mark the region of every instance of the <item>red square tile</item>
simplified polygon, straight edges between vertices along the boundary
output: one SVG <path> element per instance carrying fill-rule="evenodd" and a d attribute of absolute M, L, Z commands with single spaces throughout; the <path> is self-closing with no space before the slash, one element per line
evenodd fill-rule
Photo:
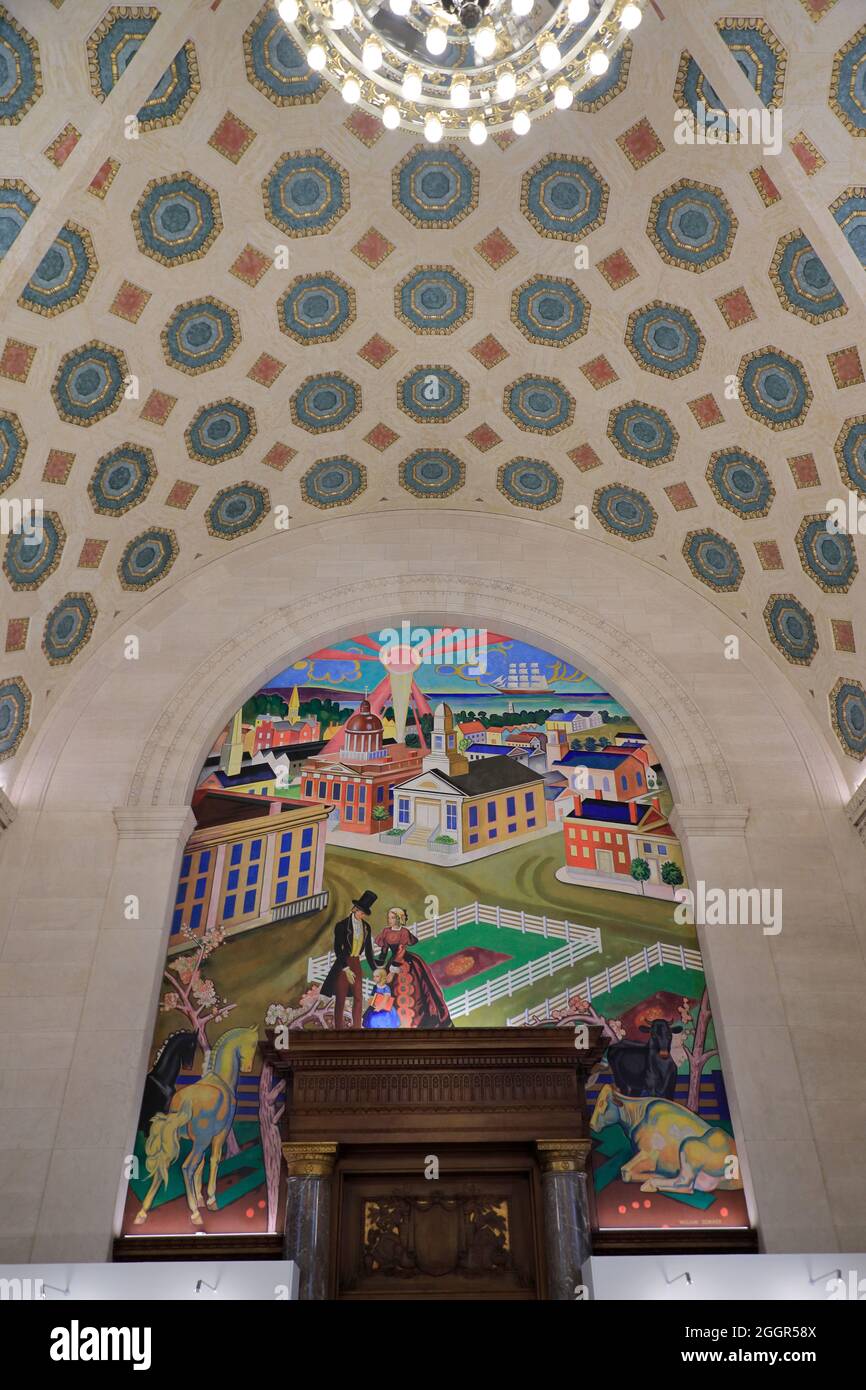
<path fill-rule="evenodd" d="M 63 485 L 67 482 L 75 457 L 73 453 L 50 449 L 42 477 L 42 481 Z"/>
<path fill-rule="evenodd" d="M 491 369 L 506 359 L 509 355 L 507 351 L 493 335 L 488 335 L 470 349 L 473 356 L 487 369 Z"/>
<path fill-rule="evenodd" d="M 724 417 L 715 399 L 710 393 L 688 403 L 690 409 L 699 425 L 703 429 L 708 428 L 723 422 Z"/>
<path fill-rule="evenodd" d="M 384 451 L 399 438 L 398 434 L 385 424 L 380 422 L 373 427 L 365 437 L 365 442 L 380 452 Z"/>
<path fill-rule="evenodd" d="M 198 490 L 197 485 L 177 479 L 172 486 L 166 500 L 166 505 L 185 510 Z"/>
<path fill-rule="evenodd" d="M 78 561 L 78 567 L 94 569 L 98 568 L 102 560 L 108 541 L 93 539 L 86 539 L 83 544 Z"/>
<path fill-rule="evenodd" d="M 293 448 L 279 442 L 274 444 L 262 460 L 264 464 L 281 472 L 296 455 L 297 451 Z"/>
<path fill-rule="evenodd" d="M 775 541 L 759 541 L 754 544 L 761 565 L 764 570 L 780 570 L 784 568 L 779 546 Z"/>
<path fill-rule="evenodd" d="M 498 269 L 514 257 L 517 253 L 517 249 L 506 235 L 497 227 L 485 237 L 474 248 L 491 267 Z"/>
<path fill-rule="evenodd" d="M 492 138 L 497 145 L 501 150 L 505 150 L 517 141 L 519 137 L 509 130 L 502 130 L 493 134 Z"/>
<path fill-rule="evenodd" d="M 26 382 L 37 348 L 11 338 L 7 340 L 0 359 L 0 375 L 8 379 L 22 383 Z"/>
<path fill-rule="evenodd" d="M 572 449 L 568 453 L 568 457 L 578 467 L 581 472 L 589 471 L 602 465 L 602 461 L 590 444 L 586 443 Z"/>
<path fill-rule="evenodd" d="M 747 292 L 743 286 L 717 297 L 716 303 L 728 327 L 732 329 L 754 320 L 756 314 Z"/>
<path fill-rule="evenodd" d="M 646 117 L 644 117 L 617 138 L 617 143 L 633 167 L 638 170 L 665 151 L 665 147 Z"/>
<path fill-rule="evenodd" d="M 5 647 L 7 653 L 25 650 L 29 625 L 29 618 L 23 618 L 9 619 L 7 625 Z"/>
<path fill-rule="evenodd" d="M 838 1 L 836 0 L 801 0 L 801 3 L 809 16 L 815 23 L 820 22 Z"/>
<path fill-rule="evenodd" d="M 820 485 L 820 478 L 816 462 L 812 454 L 806 454 L 790 458 L 788 461 L 796 487 L 800 489 L 808 488 Z"/>
<path fill-rule="evenodd" d="M 486 423 L 482 423 L 469 432 L 466 437 L 469 442 L 481 452 L 486 452 L 501 442 L 501 438 L 493 428 Z"/>
<path fill-rule="evenodd" d="M 597 268 L 612 289 L 619 289 L 637 277 L 638 273 L 626 252 L 620 248 L 604 258 L 597 263 Z"/>
<path fill-rule="evenodd" d="M 345 128 L 367 147 L 372 147 L 381 137 L 384 133 L 384 128 L 380 119 L 376 116 L 357 106 L 344 122 Z"/>
<path fill-rule="evenodd" d="M 108 158 L 101 166 L 89 185 L 87 191 L 94 196 L 104 199 L 120 168 L 120 162 L 113 158 Z"/>
<path fill-rule="evenodd" d="M 278 378 L 284 369 L 286 364 L 266 353 L 262 353 L 247 374 L 248 378 L 266 387 L 270 388 Z"/>
<path fill-rule="evenodd" d="M 693 508 L 697 505 L 690 488 L 687 483 L 682 482 L 667 486 L 664 490 L 675 510 L 680 511 Z"/>
<path fill-rule="evenodd" d="M 595 390 L 600 390 L 618 380 L 618 375 L 605 356 L 601 355 L 582 365 L 580 369 Z"/>
<path fill-rule="evenodd" d="M 177 402 L 177 398 L 158 390 L 152 390 L 141 412 L 141 418 L 152 423 L 161 425 L 165 424 Z"/>
<path fill-rule="evenodd" d="M 859 352 L 856 346 L 851 347 L 828 354 L 828 360 L 834 380 L 838 390 L 864 383 L 864 374 Z"/>
<path fill-rule="evenodd" d="M 69 122 L 45 150 L 44 154 L 56 168 L 62 167 L 77 144 L 80 138 L 80 132 Z"/>
<path fill-rule="evenodd" d="M 750 175 L 761 199 L 766 208 L 781 200 L 781 194 L 766 169 L 762 165 L 750 171 Z"/>
<path fill-rule="evenodd" d="M 397 351 L 394 346 L 378 334 L 374 334 L 358 351 L 357 355 L 377 369 L 385 365 Z"/>
<path fill-rule="evenodd" d="M 208 144 L 236 165 L 256 137 L 256 133 L 231 111 L 227 111 L 209 139 Z"/>
<path fill-rule="evenodd" d="M 356 256 L 371 268 L 376 269 L 394 251 L 394 245 L 372 226 L 358 241 L 351 249 Z"/>
<path fill-rule="evenodd" d="M 120 287 L 110 308 L 110 312 L 133 323 L 137 323 L 151 296 L 150 292 L 128 281 L 124 280 Z"/>
<path fill-rule="evenodd" d="M 248 244 L 239 255 L 230 268 L 230 273 L 251 286 L 256 286 L 273 263 L 272 259 Z"/>
<path fill-rule="evenodd" d="M 854 653 L 856 650 L 853 624 L 850 620 L 831 619 L 831 624 L 834 642 L 835 650 Z"/>
<path fill-rule="evenodd" d="M 813 143 L 802 130 L 789 143 L 790 147 L 807 175 L 811 177 L 823 167 L 826 161 Z"/>

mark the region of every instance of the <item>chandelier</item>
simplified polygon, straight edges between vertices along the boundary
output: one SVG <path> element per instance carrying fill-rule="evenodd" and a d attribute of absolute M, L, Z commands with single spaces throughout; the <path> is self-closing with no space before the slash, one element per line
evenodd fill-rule
<path fill-rule="evenodd" d="M 402 128 L 422 132 L 430 143 L 462 136 L 480 146 L 490 133 L 510 130 L 519 135 L 529 132 L 533 118 L 552 108 L 567 110 L 582 87 L 604 76 L 626 35 L 640 24 L 645 0 L 277 0 L 277 10 L 311 69 L 330 80 L 350 106 L 357 104 L 378 115 L 388 129 Z"/>

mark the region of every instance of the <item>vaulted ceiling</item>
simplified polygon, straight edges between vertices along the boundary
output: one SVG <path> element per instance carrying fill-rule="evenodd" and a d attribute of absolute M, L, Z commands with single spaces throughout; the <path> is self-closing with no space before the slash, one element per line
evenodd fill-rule
<path fill-rule="evenodd" d="M 17 753 L 37 701 L 150 596 L 230 548 L 253 543 L 276 523 L 297 527 L 352 512 L 448 508 L 529 516 L 579 533 L 583 506 L 591 533 L 671 573 L 721 607 L 785 668 L 829 730 L 844 764 L 866 757 L 866 610 L 855 537 L 826 530 L 829 499 L 866 492 L 866 28 L 861 0 L 764 0 L 754 5 L 657 0 L 608 73 L 566 111 L 536 122 L 529 135 L 434 147 L 383 127 L 307 70 L 267 0 L 209 0 L 109 7 L 91 0 L 5 0 L 0 26 L 0 496 L 45 499 L 44 538 L 4 537 L 0 586 L 0 759 Z M 748 143 L 681 142 L 678 109 L 762 108 L 782 118 L 779 153 Z"/>

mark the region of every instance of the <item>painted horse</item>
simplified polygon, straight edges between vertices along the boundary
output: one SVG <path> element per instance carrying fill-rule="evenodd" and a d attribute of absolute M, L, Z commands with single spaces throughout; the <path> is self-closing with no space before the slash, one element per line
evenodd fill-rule
<path fill-rule="evenodd" d="M 146 1078 L 138 1127 L 147 1136 L 151 1121 L 156 1113 L 167 1111 L 174 1093 L 178 1075 L 182 1067 L 189 1067 L 194 1063 L 198 1037 L 192 1030 L 176 1030 L 166 1039 L 156 1056 L 152 1067 Z"/>
<path fill-rule="evenodd" d="M 619 1124 L 626 1132 L 635 1150 L 633 1157 L 620 1169 L 623 1182 L 642 1181 L 641 1191 L 709 1192 L 718 1189 L 741 1189 L 743 1184 L 739 1177 L 728 1176 L 730 1160 L 736 1158 L 735 1139 L 720 1127 L 713 1126 L 685 1107 L 667 1099 L 652 1097 L 633 1098 L 621 1095 L 606 1083 L 599 1093 L 590 1123 L 591 1133 L 598 1134 L 610 1125 Z"/>
<path fill-rule="evenodd" d="M 192 1146 L 181 1167 L 192 1225 L 203 1225 L 198 1208 L 203 1204 L 202 1185 L 205 1156 L 210 1150 L 210 1164 L 206 1207 L 216 1211 L 216 1182 L 222 1152 L 233 1123 L 236 1109 L 236 1087 L 240 1072 L 250 1073 L 257 1053 L 258 1030 L 255 1026 L 228 1030 L 219 1038 L 212 1051 L 209 1068 L 199 1081 L 183 1088 L 173 1096 L 167 1112 L 153 1116 L 145 1148 L 147 1172 L 153 1180 L 134 1222 L 139 1225 L 146 1221 L 150 1207 L 161 1184 L 168 1186 L 170 1169 L 178 1157 L 182 1137 L 191 1140 Z"/>

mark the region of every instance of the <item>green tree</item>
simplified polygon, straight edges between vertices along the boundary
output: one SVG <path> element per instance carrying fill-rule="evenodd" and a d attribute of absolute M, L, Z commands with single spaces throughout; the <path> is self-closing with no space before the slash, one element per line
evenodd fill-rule
<path fill-rule="evenodd" d="M 598 742 L 593 736 L 588 736 L 585 741 L 584 747 L 587 752 L 595 752 L 598 746 Z"/>
<path fill-rule="evenodd" d="M 378 805 L 373 808 L 372 817 L 375 821 L 382 822 L 388 818 L 389 813 L 386 807 L 381 805 Z"/>
<path fill-rule="evenodd" d="M 581 739 L 577 737 L 571 740 L 570 746 L 573 751 L 583 751 L 583 743 Z"/>
<path fill-rule="evenodd" d="M 675 861 L 669 861 L 662 866 L 661 875 L 662 881 L 673 888 L 682 885 L 684 881 L 684 877 L 680 867 Z"/>
<path fill-rule="evenodd" d="M 643 884 L 650 879 L 650 867 L 646 859 L 640 857 L 636 857 L 631 860 L 630 869 L 630 873 L 633 879 L 641 884 L 641 892 L 644 892 Z"/>
<path fill-rule="evenodd" d="M 610 739 L 603 735 L 598 741 L 599 748 L 603 749 L 612 746 Z"/>

